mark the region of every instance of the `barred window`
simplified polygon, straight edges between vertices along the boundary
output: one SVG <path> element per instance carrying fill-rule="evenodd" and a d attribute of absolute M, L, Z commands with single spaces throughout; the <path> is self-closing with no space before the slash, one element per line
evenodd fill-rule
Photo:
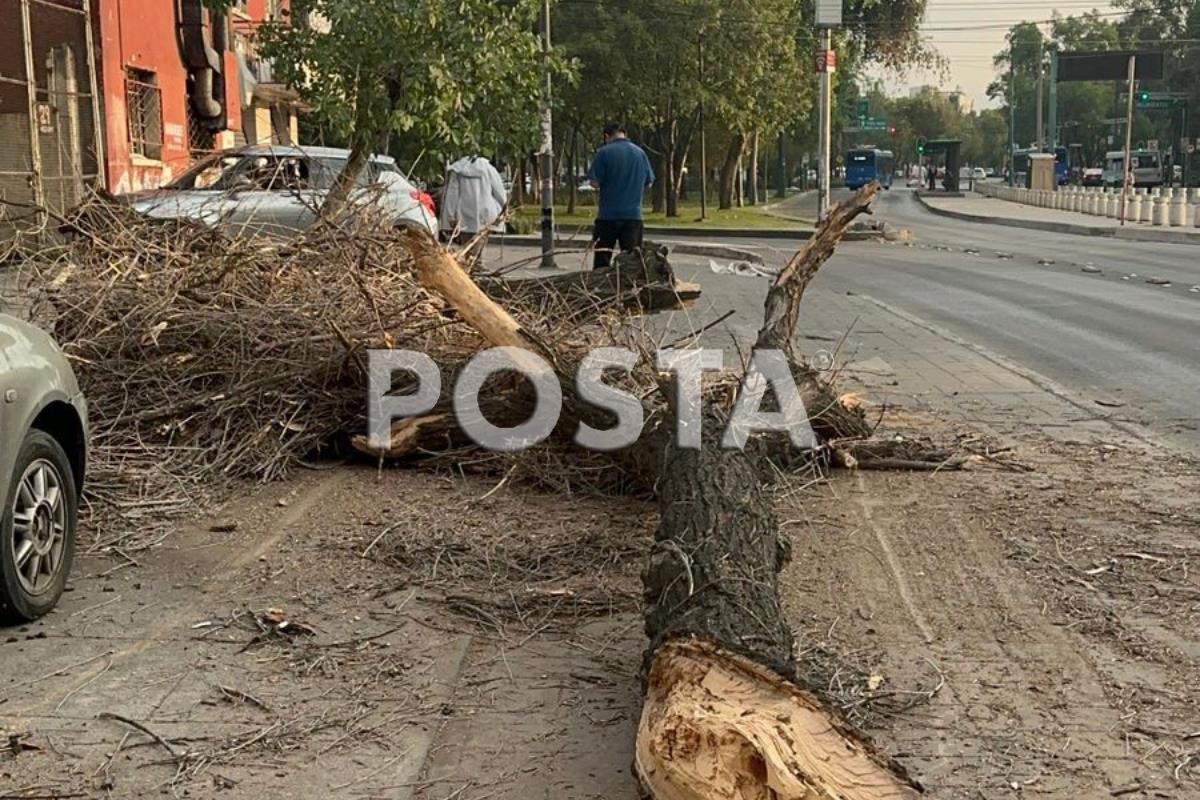
<path fill-rule="evenodd" d="M 126 94 L 126 108 L 131 152 L 152 159 L 161 160 L 163 145 L 163 126 L 161 92 L 154 72 L 132 68 L 126 68 L 125 82 Z"/>

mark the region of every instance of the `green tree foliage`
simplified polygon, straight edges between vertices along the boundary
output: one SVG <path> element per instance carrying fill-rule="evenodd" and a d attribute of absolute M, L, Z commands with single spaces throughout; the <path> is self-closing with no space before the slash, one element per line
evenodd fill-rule
<path fill-rule="evenodd" d="M 293 0 L 291 18 L 262 25 L 256 35 L 261 55 L 271 59 L 280 78 L 298 90 L 323 130 L 349 145 L 352 158 L 327 202 L 327 212 L 341 204 L 371 152 L 387 150 L 393 134 L 402 140 L 409 151 L 423 152 L 427 163 L 440 165 L 444 160 L 494 144 L 497 130 L 510 139 L 534 139 L 537 127 L 536 113 L 542 57 L 536 31 L 538 2 L 526 0 Z"/>

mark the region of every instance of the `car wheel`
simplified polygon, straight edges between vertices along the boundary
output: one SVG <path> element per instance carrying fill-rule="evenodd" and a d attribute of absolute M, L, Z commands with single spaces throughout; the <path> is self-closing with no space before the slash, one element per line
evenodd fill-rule
<path fill-rule="evenodd" d="M 57 603 L 63 593 L 73 558 L 75 545 L 78 499 L 69 459 L 60 444 L 45 432 L 35 430 L 28 433 L 21 445 L 0 522 L 0 617 L 8 621 L 32 621 L 48 613 Z"/>

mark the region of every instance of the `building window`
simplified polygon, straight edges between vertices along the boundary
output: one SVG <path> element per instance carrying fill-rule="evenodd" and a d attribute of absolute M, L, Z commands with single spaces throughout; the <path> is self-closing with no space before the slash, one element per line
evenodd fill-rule
<path fill-rule="evenodd" d="M 155 160 L 161 160 L 163 147 L 163 124 L 161 94 L 154 72 L 132 68 L 127 68 L 125 78 L 126 104 L 131 152 Z"/>

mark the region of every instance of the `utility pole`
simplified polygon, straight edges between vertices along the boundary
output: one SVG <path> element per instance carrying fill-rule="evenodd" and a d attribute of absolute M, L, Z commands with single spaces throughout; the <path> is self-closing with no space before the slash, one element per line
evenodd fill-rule
<path fill-rule="evenodd" d="M 831 195 L 831 166 L 832 70 L 836 63 L 836 57 L 832 55 L 832 29 L 826 26 L 822 31 L 820 66 L 818 168 L 818 221 L 824 221 L 830 207 Z"/>
<path fill-rule="evenodd" d="M 1133 168 L 1131 163 L 1135 88 L 1136 80 L 1136 67 L 1137 59 L 1136 54 L 1131 54 L 1129 58 L 1128 73 L 1128 95 L 1126 133 L 1123 167 L 1123 185 L 1120 202 L 1120 225 L 1125 226 L 1127 205 L 1133 172 Z"/>
<path fill-rule="evenodd" d="M 552 74 L 550 68 L 551 46 L 551 31 L 550 0 L 543 0 L 542 29 L 543 82 L 541 117 L 542 141 L 539 159 L 542 182 L 541 192 L 542 206 L 541 223 L 542 245 L 542 255 L 541 268 L 546 269 L 556 269 L 555 261 L 554 180 L 553 125 L 552 106 Z"/>
<path fill-rule="evenodd" d="M 1010 51 L 1009 99 L 1010 112 L 1009 117 L 1009 138 L 1008 157 L 1009 173 L 1008 182 L 1010 187 L 1015 186 L 1015 152 L 1016 148 L 1015 135 L 1015 62 L 1011 48 Z"/>
<path fill-rule="evenodd" d="M 1058 135 L 1058 80 L 1059 52 L 1057 46 L 1051 48 L 1050 59 L 1049 115 L 1049 152 L 1055 152 L 1059 144 Z"/>
<path fill-rule="evenodd" d="M 707 220 L 708 175 L 706 125 L 704 97 L 705 70 L 704 33 L 702 29 L 698 39 L 698 63 L 700 75 L 700 102 L 699 109 L 701 181 L 700 216 L 701 221 Z"/>
<path fill-rule="evenodd" d="M 1036 143 L 1037 153 L 1045 152 L 1044 105 L 1044 42 L 1039 29 L 1038 52 L 1036 66 L 1037 74 Z"/>

